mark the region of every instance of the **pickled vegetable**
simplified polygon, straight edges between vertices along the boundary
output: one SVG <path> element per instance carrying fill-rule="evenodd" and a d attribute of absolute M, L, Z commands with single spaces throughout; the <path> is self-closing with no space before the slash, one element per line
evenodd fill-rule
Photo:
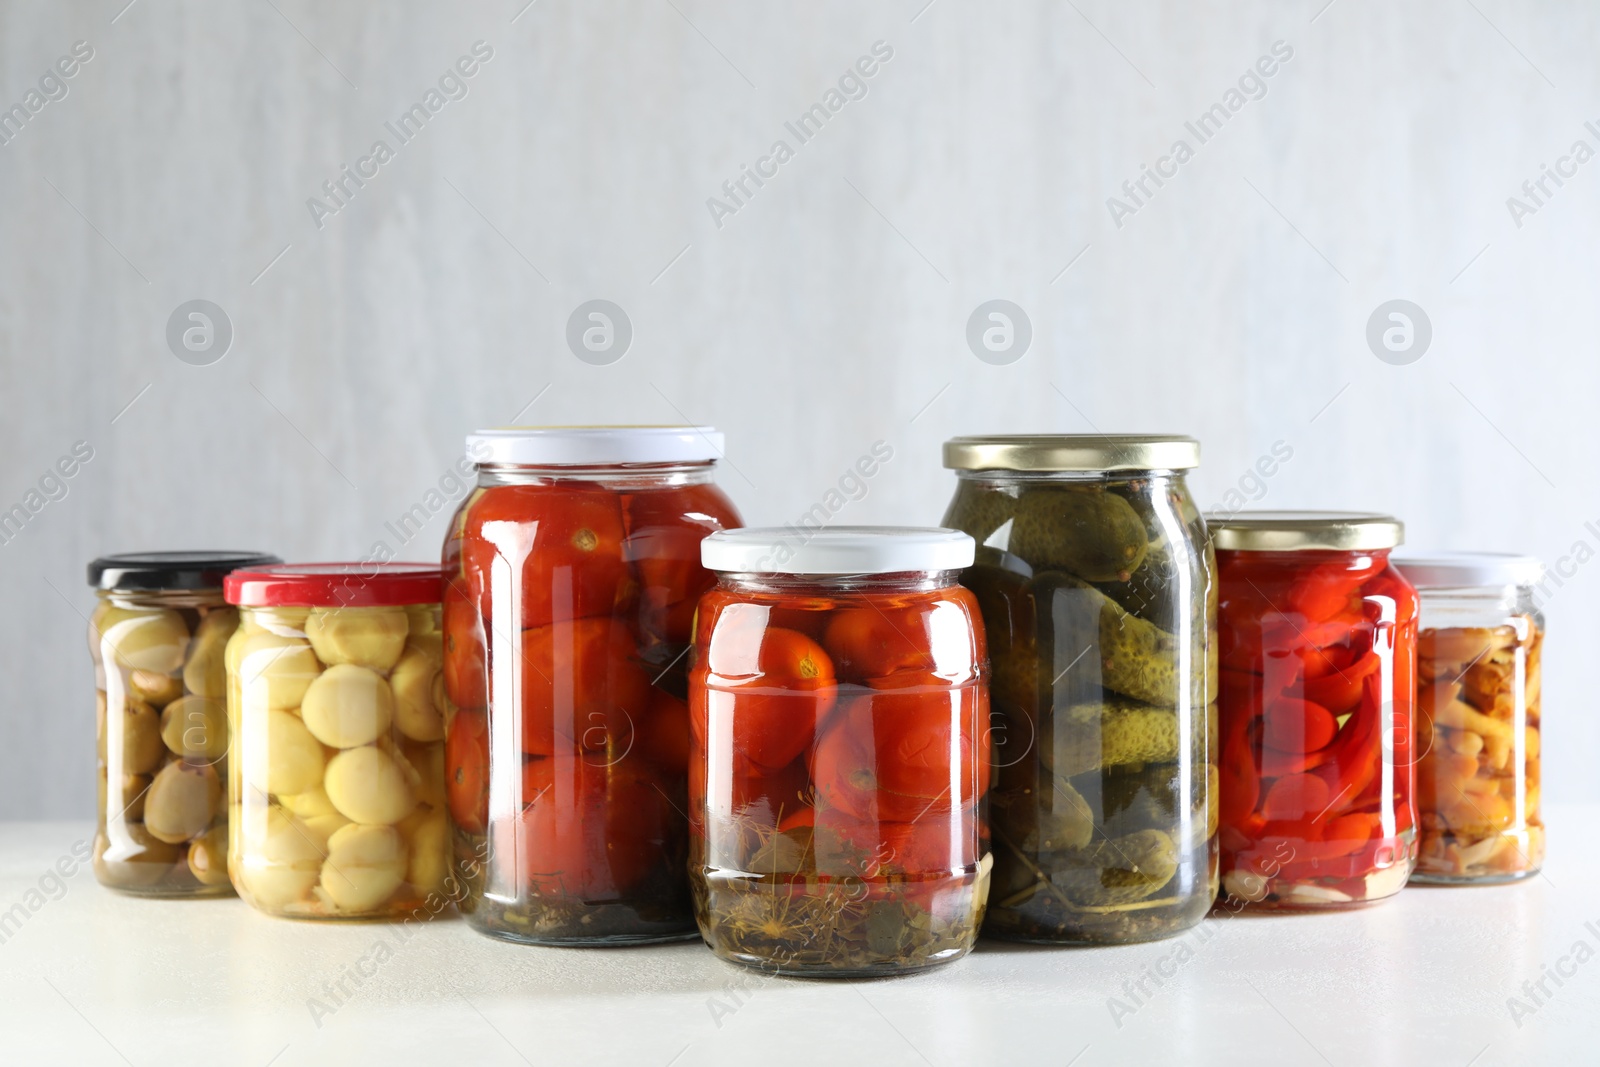
<path fill-rule="evenodd" d="M 984 930 L 999 937 L 1044 942 L 1129 942 L 1171 936 L 1201 920 L 1216 889 L 1214 805 L 1207 801 L 1216 778 L 1213 721 L 1218 678 L 1209 650 L 1215 625 L 1213 563 L 1203 523 L 1177 475 L 1132 472 L 1036 474 L 965 470 L 944 521 L 981 540 L 977 563 L 962 576 L 981 606 L 994 672 L 996 778 L 991 823 L 996 841 L 994 883 Z"/>
<path fill-rule="evenodd" d="M 992 867 L 983 808 L 991 777 L 986 690 L 979 682 L 984 656 L 976 600 L 956 585 L 922 592 L 806 590 L 799 575 L 789 593 L 720 586 L 700 601 L 698 659 L 692 675 L 690 701 L 692 788 L 692 878 L 698 922 L 709 946 L 724 958 L 800 974 L 888 974 L 954 959 L 968 951 L 981 921 Z M 1041 825 L 1040 834 L 1086 835 L 1090 826 Z"/>
<path fill-rule="evenodd" d="M 1358 904 L 1387 897 L 1403 886 L 1415 856 L 1416 831 L 1410 771 L 1417 595 L 1388 563 L 1388 550 L 1356 551 L 1296 550 L 1219 552 L 1221 594 L 1222 728 L 1221 839 L 1224 890 L 1243 904 L 1259 907 L 1322 908 Z"/>
<path fill-rule="evenodd" d="M 238 632 L 228 645 L 230 715 L 238 727 L 237 769 L 230 782 L 231 799 L 241 814 L 233 832 L 228 864 L 241 895 L 262 911 L 299 918 L 355 919 L 409 915 L 428 917 L 441 909 L 450 845 L 445 827 L 442 735 L 427 728 L 438 664 L 437 605 L 312 609 L 244 606 Z M 297 704 L 279 706 L 298 691 Z"/>
<path fill-rule="evenodd" d="M 1416 715 L 1417 782 L 1420 840 L 1415 876 L 1418 880 L 1463 881 L 1504 881 L 1524 876 L 1541 868 L 1545 849 L 1541 804 L 1541 732 L 1540 665 L 1543 630 L 1533 616 L 1517 615 L 1500 627 L 1442 627 L 1422 630 L 1419 639 L 1419 673 L 1422 679 Z"/>

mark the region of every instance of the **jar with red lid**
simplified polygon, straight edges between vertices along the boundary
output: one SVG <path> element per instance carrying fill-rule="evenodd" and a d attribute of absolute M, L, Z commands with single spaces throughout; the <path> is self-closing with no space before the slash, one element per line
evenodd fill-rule
<path fill-rule="evenodd" d="M 447 908 L 452 900 L 445 801 L 440 570 L 431 564 L 358 562 L 257 567 L 235 571 L 224 581 L 227 601 L 239 607 L 239 627 L 226 646 L 227 708 L 234 745 L 229 773 L 230 837 L 227 863 L 235 888 L 248 903 L 269 914 L 304 919 L 430 918 Z"/>
<path fill-rule="evenodd" d="M 478 458 L 478 485 L 458 509 L 443 549 L 447 779 L 455 858 L 466 891 L 460 907 L 475 930 L 507 940 L 548 944 L 639 943 L 693 937 L 695 927 L 684 870 L 687 855 L 686 778 L 688 760 L 687 659 L 696 602 L 714 580 L 700 564 L 700 542 L 707 533 L 742 524 L 735 507 L 713 480 L 723 435 L 708 427 L 637 427 L 487 429 L 468 438 L 468 450 Z"/>
<path fill-rule="evenodd" d="M 957 581 L 973 558 L 973 540 L 961 532 L 939 529 L 839 527 L 810 531 L 754 529 L 714 534 L 703 542 L 702 559 L 720 578 L 700 604 L 690 688 L 690 873 L 700 931 L 714 952 L 725 959 L 784 973 L 844 976 L 890 975 L 956 959 L 971 949 L 983 916 L 991 867 L 984 800 L 990 774 L 986 652 L 976 598 Z"/>
<path fill-rule="evenodd" d="M 1231 904 L 1308 910 L 1352 907 L 1389 897 L 1404 887 L 1417 855 L 1412 716 L 1416 685 L 1418 595 L 1388 558 L 1403 537 L 1403 525 L 1387 515 L 1334 512 L 1242 512 L 1211 523 L 1219 570 L 1220 722 L 1220 832 L 1224 896 Z"/>

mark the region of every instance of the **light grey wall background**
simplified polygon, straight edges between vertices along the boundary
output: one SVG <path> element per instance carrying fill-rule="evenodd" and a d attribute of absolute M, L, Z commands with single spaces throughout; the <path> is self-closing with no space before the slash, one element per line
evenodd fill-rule
<path fill-rule="evenodd" d="M 1580 2 L 1051 3 L 956 0 L 784 4 L 687 1 L 442 3 L 0 2 L 0 106 L 10 108 L 80 39 L 94 54 L 0 151 L 0 509 L 18 502 L 81 439 L 94 456 L 0 551 L 0 817 L 89 816 L 95 787 L 83 564 L 103 551 L 169 547 L 261 547 L 298 559 L 361 556 L 382 539 L 401 556 L 433 557 L 445 514 L 406 546 L 384 528 L 440 482 L 473 427 L 509 422 L 710 421 L 728 432 L 726 486 L 754 523 L 797 518 L 880 438 L 895 456 L 835 521 L 935 521 L 952 489 L 938 444 L 957 432 L 1163 430 L 1195 433 L 1205 444 L 1196 493 L 1214 504 L 1279 440 L 1294 454 L 1262 489 L 1264 505 L 1386 508 L 1406 518 L 1414 546 L 1529 550 L 1550 559 L 1600 546 L 1595 453 L 1598 162 L 1560 164 L 1578 139 L 1600 149 L 1596 9 Z M 1600 800 L 1593 681 L 1598 565 L 1577 570 L 1550 603 L 1548 794 Z M 164 337 L 174 308 L 199 297 L 223 307 L 235 333 L 225 358 L 204 367 L 179 362 Z M 964 340 L 972 310 L 996 297 L 1016 302 L 1031 320 L 1031 346 L 1011 365 L 981 363 Z M 564 341 L 569 314 L 596 297 L 625 308 L 634 338 L 620 362 L 581 363 Z M 1380 363 L 1364 337 L 1373 310 L 1400 297 L 1425 309 L 1433 340 L 1410 366 Z M 385 130 L 480 40 L 494 53 L 407 145 Z M 807 144 L 785 129 L 881 40 L 894 54 Z M 1294 53 L 1206 144 L 1185 130 L 1280 40 Z M 315 224 L 305 202 L 384 139 L 396 152 L 341 210 Z M 782 138 L 795 154 L 718 227 L 705 202 Z M 1182 138 L 1195 155 L 1118 227 L 1106 202 Z M 1571 175 L 1517 224 L 1506 199 L 1558 163 Z"/>

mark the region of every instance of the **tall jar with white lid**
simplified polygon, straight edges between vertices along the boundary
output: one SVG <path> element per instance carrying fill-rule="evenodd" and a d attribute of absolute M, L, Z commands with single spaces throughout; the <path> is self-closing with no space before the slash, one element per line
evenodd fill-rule
<path fill-rule="evenodd" d="M 723 435 L 708 426 L 494 428 L 472 434 L 466 447 L 478 460 L 478 484 L 456 513 L 443 549 L 447 783 L 455 859 L 466 891 L 459 905 L 471 926 L 490 936 L 517 942 L 572 945 L 634 944 L 695 936 L 686 875 L 687 657 L 696 604 L 713 579 L 700 563 L 700 542 L 709 532 L 742 525 L 738 512 L 714 480 Z"/>
<path fill-rule="evenodd" d="M 1536 587 L 1544 573 L 1539 560 L 1526 556 L 1484 553 L 1442 553 L 1399 558 L 1396 565 L 1420 593 L 1419 675 L 1416 723 L 1417 795 L 1421 835 L 1418 861 L 1410 881 L 1423 884 L 1494 884 L 1529 878 L 1542 867 L 1546 839 L 1541 812 L 1541 664 L 1545 619 L 1537 604 Z"/>

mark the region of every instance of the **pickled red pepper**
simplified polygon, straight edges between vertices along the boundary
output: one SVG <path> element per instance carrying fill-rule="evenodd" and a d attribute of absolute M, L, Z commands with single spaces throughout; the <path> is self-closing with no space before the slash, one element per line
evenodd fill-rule
<path fill-rule="evenodd" d="M 1218 551 L 1222 737 L 1220 838 L 1225 892 L 1248 901 L 1283 906 L 1324 907 L 1364 902 L 1388 896 L 1403 886 L 1415 855 L 1411 714 L 1415 686 L 1416 594 L 1388 563 L 1388 549 L 1311 550 L 1226 550 Z M 1218 531 L 1218 545 L 1260 543 L 1225 526 Z M 1310 536 L 1313 543 L 1338 543 L 1338 539 Z M 1293 521 L 1314 526 L 1308 516 Z"/>

